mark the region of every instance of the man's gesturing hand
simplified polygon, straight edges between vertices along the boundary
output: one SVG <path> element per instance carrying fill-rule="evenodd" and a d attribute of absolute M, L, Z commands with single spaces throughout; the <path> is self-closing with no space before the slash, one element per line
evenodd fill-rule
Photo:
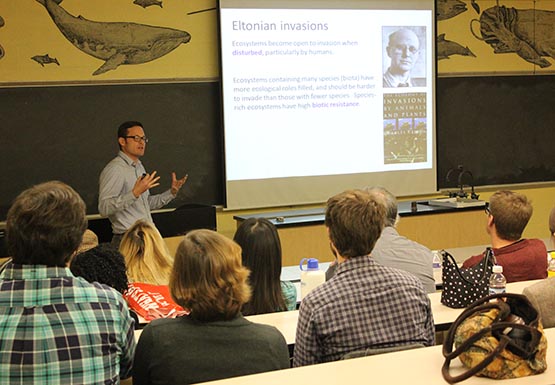
<path fill-rule="evenodd" d="M 146 174 L 138 178 L 132 190 L 133 194 L 137 198 L 143 193 L 148 190 L 152 188 L 160 185 L 159 181 L 160 177 L 156 175 L 157 171 L 154 171 L 150 174 Z"/>

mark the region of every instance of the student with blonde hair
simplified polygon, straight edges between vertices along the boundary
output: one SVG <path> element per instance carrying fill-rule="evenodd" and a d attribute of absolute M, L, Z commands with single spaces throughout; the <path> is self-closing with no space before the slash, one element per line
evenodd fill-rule
<path fill-rule="evenodd" d="M 289 354 L 285 339 L 277 329 L 271 326 L 252 323 L 241 316 L 240 309 L 250 299 L 251 291 L 247 281 L 249 271 L 241 264 L 241 249 L 236 243 L 222 235 L 210 230 L 196 230 L 188 233 L 178 247 L 170 283 L 170 293 L 177 303 L 190 311 L 189 315 L 176 318 L 155 320 L 145 327 L 140 337 L 134 363 L 133 381 L 134 385 L 151 384 L 189 384 L 280 369 L 289 368 Z"/>
<path fill-rule="evenodd" d="M 137 282 L 146 283 L 154 285 L 168 285 L 171 270 L 173 262 L 173 258 L 170 253 L 165 242 L 156 227 L 150 222 L 139 220 L 132 225 L 126 232 L 123 237 L 120 245 L 119 250 L 125 259 L 128 277 L 130 282 Z"/>

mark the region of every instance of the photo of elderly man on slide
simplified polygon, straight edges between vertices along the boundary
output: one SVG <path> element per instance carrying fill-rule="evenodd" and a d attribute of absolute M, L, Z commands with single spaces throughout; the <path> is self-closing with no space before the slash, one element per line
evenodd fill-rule
<path fill-rule="evenodd" d="M 416 27 L 382 27 L 382 38 L 385 49 L 385 53 L 383 57 L 383 68 L 387 68 L 383 76 L 383 88 L 406 87 L 422 87 L 426 86 L 425 54 L 425 27 Z"/>

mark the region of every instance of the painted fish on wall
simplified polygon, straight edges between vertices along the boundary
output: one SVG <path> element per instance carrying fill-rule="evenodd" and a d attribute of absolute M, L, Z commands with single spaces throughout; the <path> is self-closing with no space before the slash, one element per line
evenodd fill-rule
<path fill-rule="evenodd" d="M 70 14 L 59 5 L 64 0 L 35 0 L 45 7 L 56 26 L 69 42 L 86 54 L 105 61 L 92 75 L 98 75 L 114 69 L 121 65 L 146 63 L 161 57 L 172 51 L 182 44 L 188 43 L 192 37 L 188 32 L 175 29 L 127 22 L 98 22 L 89 20 L 81 16 L 76 17 Z"/>
<path fill-rule="evenodd" d="M 43 68 L 45 65 L 45 64 L 49 64 L 53 63 L 58 65 L 59 66 L 60 64 L 56 58 L 51 58 L 48 54 L 43 55 L 36 55 L 30 58 L 40 64 Z"/>
<path fill-rule="evenodd" d="M 467 56 L 476 57 L 472 51 L 466 46 L 462 46 L 462 45 L 456 42 L 449 40 L 445 39 L 445 34 L 440 34 L 437 38 L 437 59 L 440 60 L 445 59 L 449 59 L 450 56 L 455 55 Z"/>
<path fill-rule="evenodd" d="M 467 10 L 466 5 L 463 1 L 457 0 L 437 0 L 437 4 L 436 15 L 438 21 L 449 19 L 454 17 L 466 11 Z"/>
<path fill-rule="evenodd" d="M 150 6 L 158 6 L 161 8 L 163 7 L 162 2 L 163 1 L 151 0 L 134 0 L 133 3 L 144 8 L 146 8 Z"/>

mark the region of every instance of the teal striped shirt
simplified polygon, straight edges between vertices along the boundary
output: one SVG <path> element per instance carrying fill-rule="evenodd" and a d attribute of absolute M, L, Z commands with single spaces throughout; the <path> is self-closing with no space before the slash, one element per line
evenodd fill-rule
<path fill-rule="evenodd" d="M 130 375 L 135 346 L 133 324 L 125 301 L 119 293 L 109 287 L 96 283 L 91 284 L 80 278 L 74 277 L 68 268 L 37 265 L 23 265 L 9 264 L 0 276 L 0 384 L 118 384 L 120 379 Z"/>

